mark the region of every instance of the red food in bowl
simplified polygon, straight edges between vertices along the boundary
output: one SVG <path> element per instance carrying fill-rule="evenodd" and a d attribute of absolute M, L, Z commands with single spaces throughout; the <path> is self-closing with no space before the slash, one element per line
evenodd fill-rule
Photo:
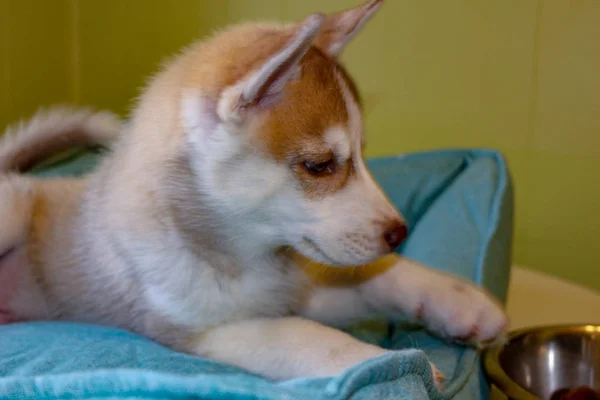
<path fill-rule="evenodd" d="M 560 389 L 554 392 L 549 400 L 600 400 L 600 392 L 596 391 L 591 388 L 586 386 L 581 387 L 572 389 L 564 388 L 566 389 Z"/>

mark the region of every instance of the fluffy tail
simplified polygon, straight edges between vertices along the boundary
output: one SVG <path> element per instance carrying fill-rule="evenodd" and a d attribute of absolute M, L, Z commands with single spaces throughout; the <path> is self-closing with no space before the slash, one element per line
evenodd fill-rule
<path fill-rule="evenodd" d="M 0 173 L 13 172 L 24 172 L 30 169 L 38 163 L 58 153 L 77 147 L 87 147 L 101 145 L 109 145 L 119 134 L 122 129 L 122 121 L 115 115 L 109 112 L 96 112 L 86 109 L 77 109 L 62 107 L 40 111 L 28 121 L 21 122 L 12 127 L 7 128 L 4 135 L 0 136 Z"/>

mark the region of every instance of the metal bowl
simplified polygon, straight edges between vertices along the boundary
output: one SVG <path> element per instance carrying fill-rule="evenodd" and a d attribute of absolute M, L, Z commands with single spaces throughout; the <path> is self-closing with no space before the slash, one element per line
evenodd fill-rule
<path fill-rule="evenodd" d="M 557 389 L 587 386 L 600 391 L 600 325 L 588 324 L 584 325 L 552 326 L 538 327 L 519 330 L 510 333 L 506 344 L 487 350 L 484 355 L 484 368 L 494 388 L 503 393 L 504 398 L 519 400 L 548 400 Z"/>

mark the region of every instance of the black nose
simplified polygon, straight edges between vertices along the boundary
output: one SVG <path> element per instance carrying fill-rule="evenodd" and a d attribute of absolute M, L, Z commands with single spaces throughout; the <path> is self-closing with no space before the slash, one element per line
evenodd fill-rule
<path fill-rule="evenodd" d="M 390 248 L 391 251 L 395 250 L 406 238 L 408 234 L 408 229 L 405 223 L 399 222 L 395 222 L 392 226 L 384 235 L 384 239 Z"/>

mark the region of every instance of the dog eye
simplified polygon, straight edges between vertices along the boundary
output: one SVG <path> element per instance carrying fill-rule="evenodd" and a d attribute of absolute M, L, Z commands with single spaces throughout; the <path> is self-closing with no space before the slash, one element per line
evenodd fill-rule
<path fill-rule="evenodd" d="M 335 172 L 335 167 L 333 159 L 323 162 L 314 163 L 309 161 L 303 161 L 303 165 L 306 170 L 313 175 L 317 176 L 321 176 L 331 174 Z"/>

